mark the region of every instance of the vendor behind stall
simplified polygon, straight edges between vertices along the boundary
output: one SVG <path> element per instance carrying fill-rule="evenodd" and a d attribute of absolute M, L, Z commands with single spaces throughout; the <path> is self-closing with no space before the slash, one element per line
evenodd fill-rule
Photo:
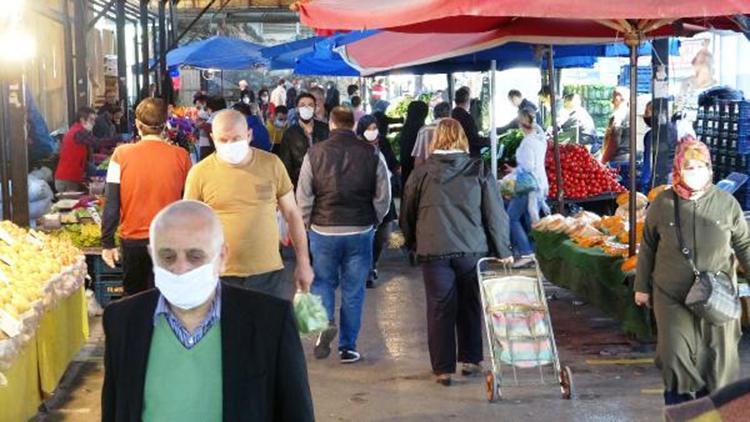
<path fill-rule="evenodd" d="M 77 120 L 64 136 L 60 149 L 59 161 L 55 174 L 55 187 L 58 192 L 80 191 L 83 187 L 83 183 L 85 179 L 90 147 L 114 147 L 120 138 L 96 138 L 92 132 L 96 119 L 96 112 L 91 107 L 80 107 L 77 113 Z"/>
<path fill-rule="evenodd" d="M 571 93 L 564 96 L 563 113 L 559 121 L 560 130 L 570 139 L 572 143 L 583 145 L 592 145 L 596 143 L 597 137 L 595 124 L 593 119 L 586 109 L 581 104 L 581 99 L 579 95 Z"/>
<path fill-rule="evenodd" d="M 603 148 L 602 163 L 607 164 L 611 162 L 621 162 L 628 161 L 630 152 L 629 139 L 630 134 L 629 111 L 629 95 L 628 91 L 619 87 L 614 90 L 612 100 L 613 112 L 605 135 Z"/>

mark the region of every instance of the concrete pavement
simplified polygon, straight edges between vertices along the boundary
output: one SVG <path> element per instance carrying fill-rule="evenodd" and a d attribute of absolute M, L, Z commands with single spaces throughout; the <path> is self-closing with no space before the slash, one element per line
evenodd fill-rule
<path fill-rule="evenodd" d="M 377 289 L 368 290 L 359 345 L 364 360 L 354 365 L 341 365 L 334 354 L 327 360 L 314 360 L 311 352 L 313 339 L 304 339 L 317 418 L 321 421 L 439 421 L 444 420 L 497 421 L 660 421 L 662 408 L 661 382 L 658 370 L 643 360 L 653 357 L 649 347 L 630 340 L 619 329 L 616 323 L 588 305 L 579 303 L 568 291 L 548 286 L 547 295 L 554 293 L 557 299 L 549 302 L 562 361 L 573 369 L 578 399 L 571 401 L 562 400 L 552 375 L 547 378 L 553 382 L 546 386 L 505 387 L 503 401 L 491 404 L 486 401 L 484 379 L 456 376 L 454 386 L 446 388 L 435 383 L 431 374 L 427 349 L 424 291 L 419 269 L 408 266 L 404 257 L 396 251 L 390 251 L 381 266 L 380 284 Z M 56 395 L 48 404 L 49 409 L 36 419 L 45 421 L 99 421 L 99 394 L 101 386 L 103 341 L 100 320 L 94 319 L 90 342 L 70 369 Z M 743 369 L 746 374 L 750 366 L 747 337 L 743 344 Z M 539 371 L 530 370 L 531 380 L 538 381 Z M 607 362 L 617 358 L 629 363 L 624 365 Z"/>

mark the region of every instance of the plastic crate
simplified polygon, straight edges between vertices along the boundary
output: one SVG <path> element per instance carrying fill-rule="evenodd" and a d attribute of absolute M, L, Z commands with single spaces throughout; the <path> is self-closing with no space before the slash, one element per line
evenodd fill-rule
<path fill-rule="evenodd" d="M 124 294 L 123 282 L 121 278 L 119 279 L 102 279 L 94 281 L 94 293 L 97 300 L 102 307 L 106 307 L 112 301 L 122 298 Z"/>
<path fill-rule="evenodd" d="M 122 276 L 122 266 L 118 263 L 115 268 L 112 268 L 107 265 L 100 256 L 96 255 L 94 258 L 93 264 L 95 277 L 103 275 L 113 275 Z"/>

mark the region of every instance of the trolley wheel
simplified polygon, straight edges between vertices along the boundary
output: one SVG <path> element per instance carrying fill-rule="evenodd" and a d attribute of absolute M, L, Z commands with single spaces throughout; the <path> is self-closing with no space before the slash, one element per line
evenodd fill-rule
<path fill-rule="evenodd" d="M 572 372 L 569 366 L 562 367 L 560 374 L 560 380 L 562 395 L 562 399 L 567 400 L 575 399 L 575 390 Z"/>
<path fill-rule="evenodd" d="M 495 379 L 495 375 L 491 372 L 487 372 L 485 376 L 486 383 L 487 397 L 488 401 L 492 403 L 498 401 L 501 397 L 499 386 Z"/>

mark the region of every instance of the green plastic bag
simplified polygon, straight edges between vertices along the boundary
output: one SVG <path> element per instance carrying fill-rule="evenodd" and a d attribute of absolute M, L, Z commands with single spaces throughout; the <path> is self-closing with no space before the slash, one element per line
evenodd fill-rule
<path fill-rule="evenodd" d="M 294 310 L 298 328 L 301 334 L 305 335 L 317 333 L 328 327 L 328 319 L 326 311 L 322 303 L 322 299 L 318 296 L 308 293 L 297 292 L 293 300 Z"/>

